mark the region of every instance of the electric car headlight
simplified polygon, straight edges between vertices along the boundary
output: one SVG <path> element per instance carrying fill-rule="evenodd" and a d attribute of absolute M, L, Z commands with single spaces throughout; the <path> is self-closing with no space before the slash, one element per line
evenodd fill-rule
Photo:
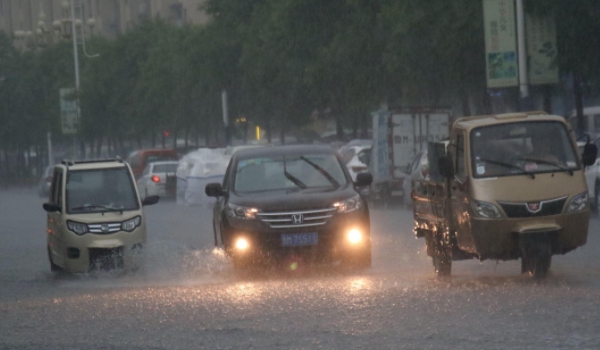
<path fill-rule="evenodd" d="M 239 219 L 254 219 L 258 210 L 259 209 L 239 206 L 232 204 L 228 204 L 227 207 L 226 211 L 228 216 Z"/>
<path fill-rule="evenodd" d="M 341 213 L 346 213 L 351 212 L 358 209 L 362 207 L 362 201 L 361 197 L 358 195 L 353 197 L 352 197 L 343 201 L 337 202 L 333 204 L 333 207 L 337 208 L 338 212 Z"/>
<path fill-rule="evenodd" d="M 141 220 L 140 216 L 133 217 L 135 218 L 123 222 L 121 226 L 121 229 L 125 231 L 130 232 L 140 225 L 141 221 Z"/>
<path fill-rule="evenodd" d="M 67 225 L 68 229 L 78 235 L 82 235 L 88 232 L 88 228 L 86 224 L 81 223 L 72 221 L 67 221 Z"/>
<path fill-rule="evenodd" d="M 586 208 L 588 201 L 588 192 L 586 191 L 574 197 L 570 202 L 568 208 L 568 212 L 575 212 L 580 211 Z"/>
<path fill-rule="evenodd" d="M 478 216 L 485 218 L 500 218 L 501 214 L 498 208 L 494 205 L 486 202 L 473 200 L 471 204 L 474 211 Z"/>

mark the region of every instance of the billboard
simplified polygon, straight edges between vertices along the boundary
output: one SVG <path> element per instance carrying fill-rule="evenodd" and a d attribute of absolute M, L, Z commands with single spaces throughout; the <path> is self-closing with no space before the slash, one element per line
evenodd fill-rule
<path fill-rule="evenodd" d="M 526 31 L 527 53 L 529 60 L 528 75 L 530 84 L 534 85 L 549 84 L 555 84 L 559 82 L 559 73 L 557 61 L 556 30 L 555 21 L 550 17 L 541 17 L 526 15 L 526 23 L 525 21 Z"/>
<path fill-rule="evenodd" d="M 513 0 L 483 0 L 484 24 L 485 36 L 487 83 L 488 88 L 498 88 L 518 86 L 518 69 L 517 46 L 515 22 L 515 8 Z"/>
<path fill-rule="evenodd" d="M 64 135 L 73 134 L 77 134 L 79 127 L 79 113 L 78 102 L 75 88 L 61 88 L 60 91 L 60 102 L 61 124 L 62 131 Z"/>

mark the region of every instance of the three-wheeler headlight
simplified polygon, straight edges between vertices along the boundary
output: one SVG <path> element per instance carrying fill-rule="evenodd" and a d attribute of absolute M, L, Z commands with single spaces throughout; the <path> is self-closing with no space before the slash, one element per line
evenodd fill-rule
<path fill-rule="evenodd" d="M 575 212 L 584 210 L 587 206 L 588 202 L 588 192 L 586 191 L 572 198 L 569 204 L 567 211 L 570 212 Z"/>
<path fill-rule="evenodd" d="M 135 228 L 139 226 L 141 222 L 141 217 L 139 216 L 134 217 L 134 218 L 123 222 L 121 226 L 121 229 L 128 232 L 132 232 Z"/>
<path fill-rule="evenodd" d="M 493 204 L 487 202 L 472 200 L 471 203 L 474 212 L 479 216 L 485 218 L 499 218 L 502 216 L 499 209 Z"/>
<path fill-rule="evenodd" d="M 68 229 L 78 235 L 82 235 L 88 232 L 88 227 L 86 224 L 72 221 L 67 221 L 67 225 Z"/>

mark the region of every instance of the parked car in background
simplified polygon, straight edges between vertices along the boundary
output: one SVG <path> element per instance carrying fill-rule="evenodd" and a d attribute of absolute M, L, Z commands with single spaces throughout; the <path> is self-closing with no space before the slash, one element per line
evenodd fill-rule
<path fill-rule="evenodd" d="M 158 161 L 178 161 L 179 157 L 176 151 L 172 149 L 143 149 L 132 152 L 129 156 L 127 161 L 129 164 L 135 177 L 135 179 L 139 179 L 141 177 L 144 170 L 147 166 L 150 163 Z"/>
<path fill-rule="evenodd" d="M 141 198 L 146 198 L 150 196 L 169 197 L 176 197 L 176 185 L 177 181 L 176 176 L 178 165 L 178 161 L 157 161 L 147 165 L 137 183 L 138 190 Z"/>
<path fill-rule="evenodd" d="M 427 147 L 425 149 L 415 155 L 415 157 L 410 167 L 403 183 L 403 191 L 405 195 L 403 197 L 403 204 L 406 206 L 412 206 L 412 199 L 411 195 L 412 191 L 412 184 L 413 180 L 428 180 L 429 174 L 429 167 Z"/>
<path fill-rule="evenodd" d="M 355 181 L 358 173 L 367 172 L 368 170 L 369 159 L 371 152 L 371 145 L 362 145 L 360 146 L 352 146 L 346 149 L 343 155 L 342 154 L 342 159 L 348 170 L 354 182 Z"/>
<path fill-rule="evenodd" d="M 595 163 L 589 166 L 585 166 L 585 172 L 584 172 L 588 189 L 588 192 L 590 207 L 594 212 L 599 212 L 600 204 L 600 157 L 598 157 Z M 590 136 L 590 143 L 594 144 L 600 149 L 600 135 Z M 586 141 L 578 141 L 577 143 L 579 150 L 580 154 L 583 154 Z"/>
<path fill-rule="evenodd" d="M 38 193 L 40 197 L 48 197 L 50 192 L 51 182 L 52 184 L 52 178 L 54 170 L 54 166 L 49 166 L 45 168 L 45 169 L 38 184 Z"/>

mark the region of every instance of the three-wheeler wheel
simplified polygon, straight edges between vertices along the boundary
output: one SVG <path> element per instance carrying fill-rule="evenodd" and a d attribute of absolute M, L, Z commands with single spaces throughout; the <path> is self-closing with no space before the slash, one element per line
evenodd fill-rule
<path fill-rule="evenodd" d="M 432 257 L 432 259 L 436 275 L 439 276 L 448 276 L 451 274 L 452 264 L 452 258 L 448 250 L 443 243 L 443 237 L 441 233 L 437 232 L 427 232 L 425 235 L 427 251 L 427 254 Z"/>
<path fill-rule="evenodd" d="M 552 249 L 551 240 L 547 234 L 529 234 L 519 236 L 519 242 L 521 253 L 521 272 L 526 273 L 535 278 L 545 278 L 551 266 Z"/>

